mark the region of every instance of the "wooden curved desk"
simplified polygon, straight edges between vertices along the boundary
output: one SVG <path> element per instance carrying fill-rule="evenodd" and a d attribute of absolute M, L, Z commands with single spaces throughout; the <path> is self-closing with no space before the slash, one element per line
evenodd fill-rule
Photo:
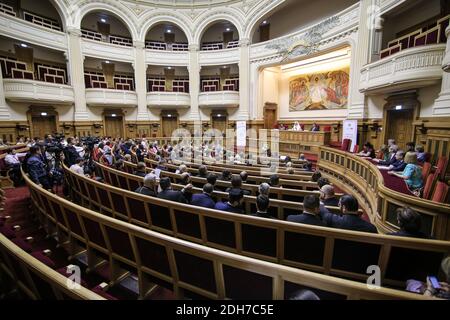
<path fill-rule="evenodd" d="M 321 146 L 320 151 L 318 165 L 321 171 L 334 183 L 340 188 L 345 191 L 356 196 L 362 208 L 367 212 L 373 223 L 377 225 L 378 229 L 387 233 L 398 230 L 397 216 L 396 213 L 397 208 L 407 206 L 419 213 L 422 217 L 422 231 L 433 236 L 434 238 L 442 240 L 450 240 L 450 205 L 435 202 L 419 198 L 408 194 L 403 190 L 397 191 L 388 187 L 390 184 L 386 182 L 380 170 L 371 162 L 350 153 L 335 149 Z"/>

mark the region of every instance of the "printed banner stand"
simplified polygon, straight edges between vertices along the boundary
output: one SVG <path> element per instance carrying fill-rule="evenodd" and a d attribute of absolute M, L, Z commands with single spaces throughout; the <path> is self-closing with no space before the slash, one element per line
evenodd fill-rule
<path fill-rule="evenodd" d="M 247 135 L 246 128 L 246 121 L 237 121 L 236 124 L 236 143 L 237 147 L 246 147 L 246 139 Z"/>
<path fill-rule="evenodd" d="M 358 120 L 344 120 L 343 123 L 343 132 L 342 141 L 345 139 L 349 139 L 352 141 L 350 149 L 351 153 L 352 151 L 353 153 L 354 147 L 357 143 Z"/>

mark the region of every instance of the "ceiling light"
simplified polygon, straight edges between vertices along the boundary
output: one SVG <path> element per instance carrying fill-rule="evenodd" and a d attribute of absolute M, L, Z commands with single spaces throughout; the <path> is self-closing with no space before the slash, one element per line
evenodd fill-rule
<path fill-rule="evenodd" d="M 217 117 L 221 117 L 221 114 L 218 114 Z"/>
<path fill-rule="evenodd" d="M 168 28 L 167 33 L 171 33 L 172 31 L 173 30 L 169 29 Z"/>
<path fill-rule="evenodd" d="M 103 23 L 106 23 L 106 19 L 102 18 L 99 20 Z"/>
<path fill-rule="evenodd" d="M 27 44 L 23 43 L 21 43 L 20 46 L 24 48 L 27 48 L 29 46 Z"/>
<path fill-rule="evenodd" d="M 106 59 L 105 63 L 108 64 L 111 62 L 107 60 Z"/>
<path fill-rule="evenodd" d="M 169 118 L 173 116 L 170 114 L 167 115 Z"/>
<path fill-rule="evenodd" d="M 395 110 L 402 110 L 402 105 L 397 105 L 395 108 Z"/>
<path fill-rule="evenodd" d="M 41 116 L 47 116 L 48 115 L 47 112 L 41 112 Z"/>
<path fill-rule="evenodd" d="M 111 114 L 112 117 L 116 117 L 116 114 Z"/>
<path fill-rule="evenodd" d="M 264 25 L 268 23 L 267 20 L 265 20 L 261 23 Z"/>
<path fill-rule="evenodd" d="M 170 70 L 173 68 L 171 67 L 166 68 Z"/>
<path fill-rule="evenodd" d="M 228 32 L 232 30 L 230 28 L 226 28 L 227 33 Z"/>

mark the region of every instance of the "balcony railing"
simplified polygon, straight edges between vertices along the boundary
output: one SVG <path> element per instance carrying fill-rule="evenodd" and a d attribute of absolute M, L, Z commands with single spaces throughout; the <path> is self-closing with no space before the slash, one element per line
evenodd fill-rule
<path fill-rule="evenodd" d="M 231 91 L 217 91 L 215 92 L 203 92 L 199 94 L 199 106 L 204 108 L 213 107 L 224 107 L 231 108 L 238 107 L 240 102 L 240 97 L 239 92 Z"/>
<path fill-rule="evenodd" d="M 110 89 L 96 88 L 90 88 L 86 90 L 86 104 L 93 106 L 120 106 L 124 107 L 129 106 L 135 106 L 138 104 L 137 99 L 137 94 L 135 91 L 121 90 Z"/>
<path fill-rule="evenodd" d="M 401 51 L 393 55 L 365 66 L 361 69 L 361 75 L 360 92 L 375 93 L 384 92 L 387 90 L 402 90 L 422 87 L 434 84 L 442 79 L 442 63 L 446 48 L 445 44 L 437 44 L 433 45 L 416 47 Z"/>
<path fill-rule="evenodd" d="M 187 108 L 191 105 L 190 95 L 189 93 L 171 92 L 148 92 L 147 95 L 147 104 L 149 107 L 160 108 Z"/>
<path fill-rule="evenodd" d="M 5 98 L 12 101 L 32 103 L 38 103 L 67 104 L 72 104 L 75 102 L 73 89 L 71 86 L 60 84 L 56 84 L 33 80 L 25 79 L 3 79 L 4 86 Z"/>

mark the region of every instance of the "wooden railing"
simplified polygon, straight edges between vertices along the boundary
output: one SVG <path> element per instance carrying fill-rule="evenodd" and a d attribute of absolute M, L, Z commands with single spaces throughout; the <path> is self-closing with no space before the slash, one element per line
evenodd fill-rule
<path fill-rule="evenodd" d="M 75 289 L 70 289 L 67 285 L 68 279 L 30 255 L 0 233 L 0 272 L 6 277 L 13 281 L 17 290 L 23 294 L 28 299 L 36 300 L 49 299 L 56 299 L 61 300 L 65 299 L 88 300 L 105 300 L 101 296 L 81 286 Z"/>
<path fill-rule="evenodd" d="M 193 295 L 213 299 L 287 299 L 303 285 L 313 290 L 318 289 L 318 295 L 326 294 L 329 299 L 427 299 L 424 296 L 386 288 L 372 290 L 365 284 L 293 268 L 251 258 L 207 247 L 144 229 L 95 212 L 74 204 L 46 191 L 35 184 L 25 175 L 26 182 L 30 189 L 34 206 L 42 221 L 46 221 L 46 230 L 56 230 L 60 243 L 70 251 L 87 250 L 87 262 L 92 271 L 103 264 L 99 256 L 106 256 L 111 271 L 109 275 L 111 286 L 130 272 L 137 274 L 139 287 L 139 298 L 145 298 L 154 282 L 173 291 L 178 298 L 188 297 Z M 171 203 L 160 199 L 166 209 Z"/>
<path fill-rule="evenodd" d="M 450 240 L 450 204 L 437 203 L 401 193 L 386 187 L 383 177 L 378 168 L 370 162 L 350 153 L 326 147 L 322 147 L 320 153 L 318 165 L 323 173 L 335 184 L 341 189 L 354 195 L 358 198 L 360 204 L 369 215 L 373 223 L 377 225 L 378 229 L 386 233 L 398 230 L 398 225 L 396 211 L 397 208 L 407 206 L 421 214 L 422 220 L 422 231 L 433 236 L 434 238 L 442 240 Z"/>
<path fill-rule="evenodd" d="M 231 252 L 285 265 L 363 281 L 367 278 L 366 271 L 369 265 L 379 265 L 382 271 L 381 278 L 383 285 L 391 284 L 404 287 L 404 281 L 411 278 L 422 279 L 432 272 L 438 272 L 441 260 L 450 252 L 450 242 L 405 238 L 311 226 L 220 211 L 201 208 L 145 196 L 119 188 L 103 184 L 72 172 L 67 172 L 66 177 L 79 199 L 96 211 L 173 236 Z M 104 168 L 105 181 L 122 180 L 115 170 Z"/>

